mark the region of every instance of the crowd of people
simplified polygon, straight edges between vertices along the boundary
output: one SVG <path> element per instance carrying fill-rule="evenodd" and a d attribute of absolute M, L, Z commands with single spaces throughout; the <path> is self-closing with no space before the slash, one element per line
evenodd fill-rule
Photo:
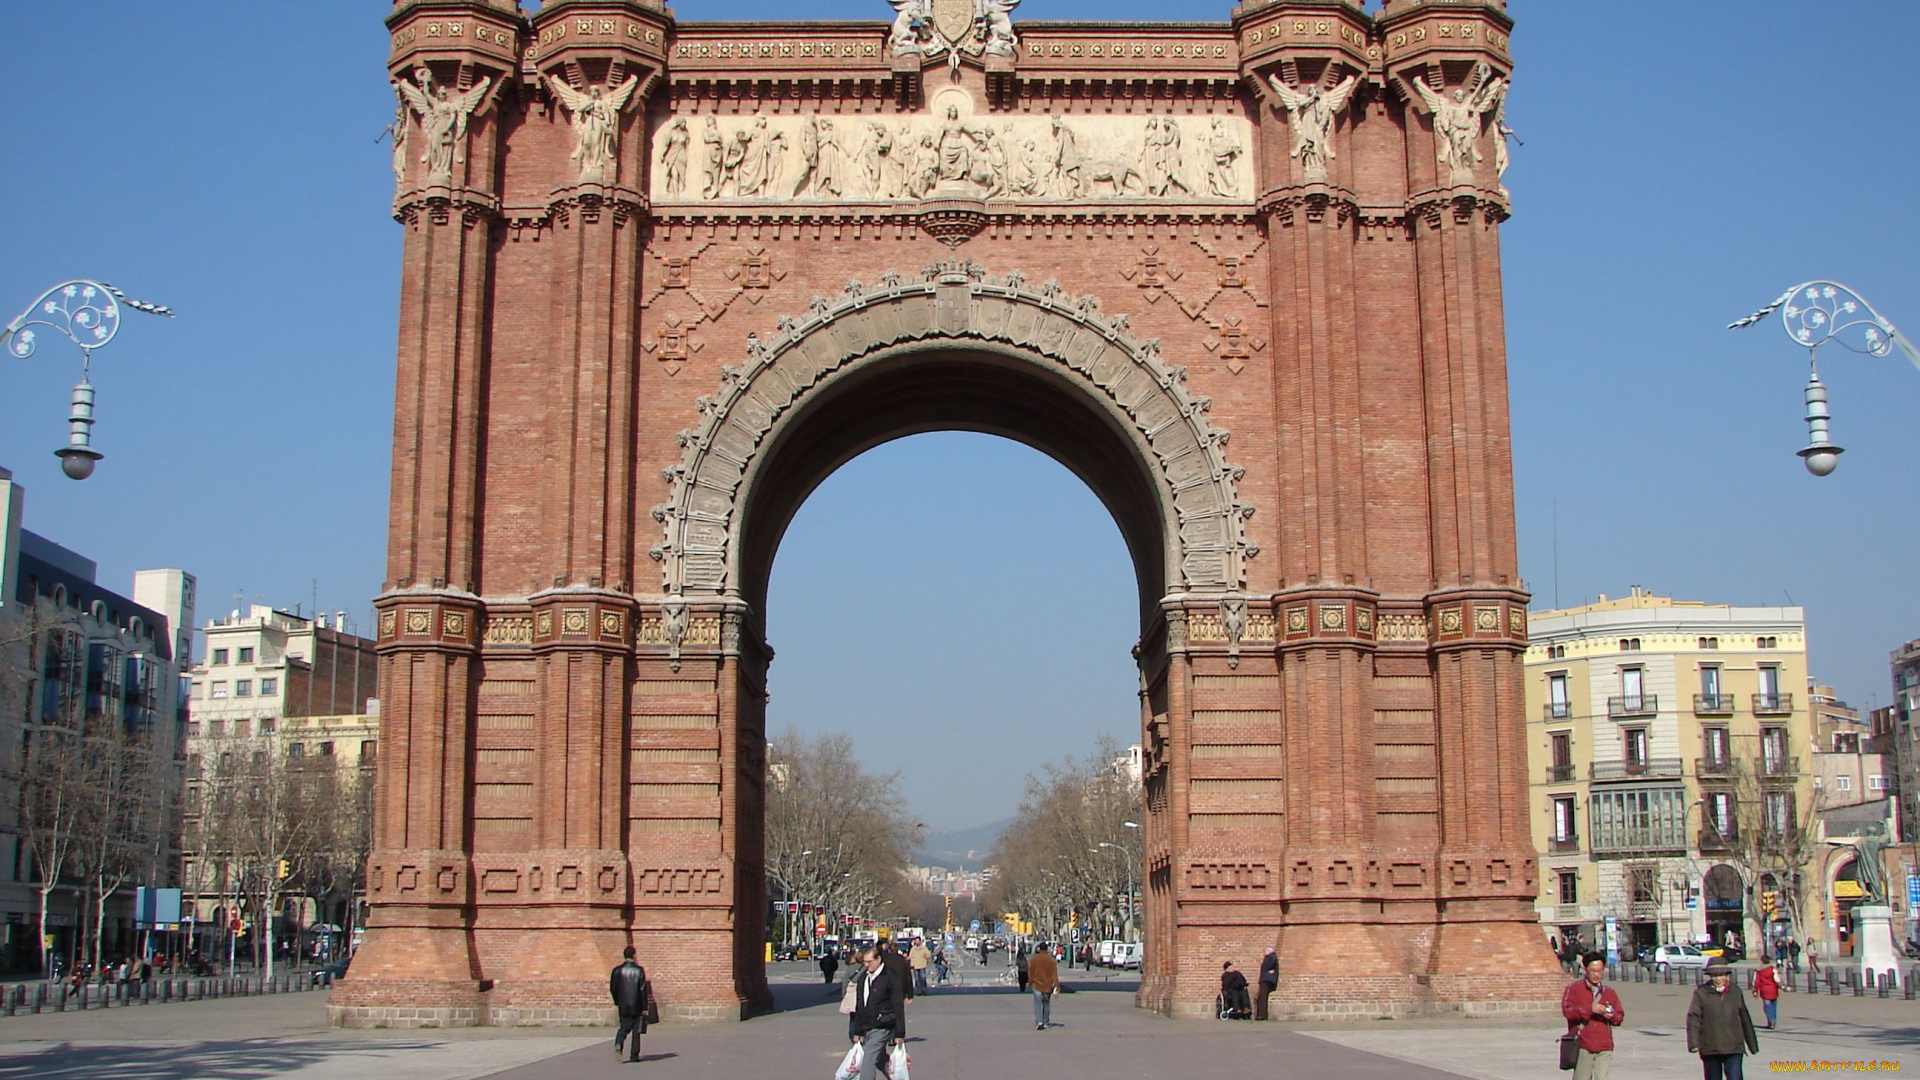
<path fill-rule="evenodd" d="M 1724 958 L 1716 957 L 1704 969 L 1708 979 L 1694 988 L 1685 1017 L 1687 1051 L 1700 1057 L 1706 1080 L 1742 1080 L 1745 1055 L 1758 1053 L 1759 1042 L 1743 989 L 1734 984 L 1732 965 Z M 1574 1080 L 1608 1080 L 1615 1046 L 1614 1029 L 1625 1023 L 1626 1013 L 1617 994 L 1606 982 L 1609 967 L 1605 953 L 1589 951 L 1580 957 L 1582 975 L 1563 992 L 1561 1009 L 1568 1026 L 1565 1038 L 1571 1045 Z M 1762 1002 L 1766 1030 L 1774 1030 L 1778 1021 L 1778 998 L 1790 987 L 1785 958 L 1777 956 L 1754 971 L 1748 986 Z"/>

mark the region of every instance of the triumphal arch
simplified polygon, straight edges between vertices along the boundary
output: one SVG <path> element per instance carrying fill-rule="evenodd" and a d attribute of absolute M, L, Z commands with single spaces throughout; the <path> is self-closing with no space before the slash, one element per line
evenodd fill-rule
<path fill-rule="evenodd" d="M 1183 1015 L 1210 1009 L 1221 962 L 1279 949 L 1287 1016 L 1550 1007 L 1557 982 L 1537 928 L 1521 716 L 1525 597 L 1516 573 L 1499 243 L 1510 23 L 1501 0 L 1273 0 L 1214 23 L 1019 23 L 1008 0 L 901 0 L 869 22 L 689 23 L 644 0 L 400 0 L 388 20 L 396 100 L 393 213 L 405 231 L 389 569 L 377 620 L 385 691 L 370 933 L 332 1007 L 338 1024 L 565 1024 L 605 1014 L 604 971 L 635 942 L 669 1014 L 735 1018 L 769 1002 L 762 960 L 767 575 L 783 530 L 811 488 L 850 457 L 891 438 L 942 428 L 998 433 L 1044 450 L 1074 470 L 1110 508 L 1137 565 L 1149 937 L 1140 1003 Z"/>

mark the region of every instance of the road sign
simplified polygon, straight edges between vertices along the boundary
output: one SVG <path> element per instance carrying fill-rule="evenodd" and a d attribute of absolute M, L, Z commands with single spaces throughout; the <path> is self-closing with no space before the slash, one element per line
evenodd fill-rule
<path fill-rule="evenodd" d="M 1920 907 L 1920 876 L 1908 876 L 1907 881 L 1907 892 L 1910 907 Z"/>
<path fill-rule="evenodd" d="M 1685 910 L 1696 910 L 1698 907 L 1698 898 L 1693 896 L 1688 896 L 1685 900 Z"/>
<path fill-rule="evenodd" d="M 971 921 L 969 929 L 969 932 L 978 933 L 981 929 L 981 925 L 980 920 L 976 919 Z"/>

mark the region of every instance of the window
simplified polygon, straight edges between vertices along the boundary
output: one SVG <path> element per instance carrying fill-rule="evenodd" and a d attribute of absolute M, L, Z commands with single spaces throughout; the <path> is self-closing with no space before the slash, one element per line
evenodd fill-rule
<path fill-rule="evenodd" d="M 1553 659 L 1560 659 L 1565 658 L 1566 652 L 1566 648 L 1564 644 L 1557 644 L 1548 646 L 1548 658 Z"/>
<path fill-rule="evenodd" d="M 228 697 L 228 685 L 226 681 L 222 680 L 216 680 L 211 683 L 210 697 L 213 699 L 224 699 Z"/>
<path fill-rule="evenodd" d="M 1833 752 L 1837 754 L 1859 754 L 1859 732 L 1835 732 L 1833 736 Z"/>
<path fill-rule="evenodd" d="M 1717 701 L 1720 694 L 1721 681 L 1720 677 L 1721 673 L 1720 668 L 1716 665 L 1701 665 L 1700 670 L 1700 692 L 1703 697 Z"/>
<path fill-rule="evenodd" d="M 237 737 L 247 737 L 250 733 L 250 723 L 249 719 L 238 719 L 233 722 L 233 734 Z"/>
<path fill-rule="evenodd" d="M 1773 649 L 1777 648 L 1777 637 L 1773 636 L 1762 636 L 1757 638 L 1755 646 L 1759 649 Z"/>
<path fill-rule="evenodd" d="M 1770 776 L 1787 771 L 1787 730 L 1781 727 L 1767 727 L 1761 729 L 1761 752 L 1763 771 Z"/>
<path fill-rule="evenodd" d="M 213 649 L 211 663 L 215 665 L 226 665 L 229 661 L 229 650 L 225 648 Z"/>
<path fill-rule="evenodd" d="M 363 765 L 372 765 L 377 759 L 377 740 L 369 739 L 360 743 L 359 754 L 360 760 Z"/>
<path fill-rule="evenodd" d="M 1730 739 L 1728 729 L 1723 727 L 1708 727 L 1702 729 L 1702 746 L 1704 763 L 1711 767 L 1724 768 L 1730 763 Z"/>
<path fill-rule="evenodd" d="M 1652 903 L 1655 899 L 1656 867 L 1638 865 L 1627 868 L 1628 884 L 1632 903 Z"/>
<path fill-rule="evenodd" d="M 216 719 L 209 721 L 208 727 L 210 736 L 219 737 L 224 735 L 225 731 L 225 724 L 223 720 Z"/>
<path fill-rule="evenodd" d="M 1559 900 L 1561 904 L 1572 905 L 1578 903 L 1578 872 L 1568 871 L 1559 874 Z"/>
<path fill-rule="evenodd" d="M 204 683 L 198 682 L 191 683 L 191 699 L 196 700 L 203 699 L 205 690 Z"/>
<path fill-rule="evenodd" d="M 1574 798 L 1570 796 L 1554 797 L 1553 804 L 1553 833 L 1552 838 L 1556 846 L 1572 844 L 1576 838 L 1574 815 Z"/>
<path fill-rule="evenodd" d="M 319 752 L 324 756 L 333 756 L 335 748 L 333 742 L 329 741 L 324 741 L 319 744 Z"/>
<path fill-rule="evenodd" d="M 1644 770 L 1649 760 L 1649 733 L 1647 728 L 1632 728 L 1624 730 L 1624 759 L 1630 771 L 1636 768 Z"/>
<path fill-rule="evenodd" d="M 1770 706 L 1779 700 L 1779 668 L 1771 665 L 1762 665 L 1757 670 L 1760 698 Z"/>
<path fill-rule="evenodd" d="M 278 677 L 264 677 L 260 679 L 259 691 L 261 696 L 272 696 L 277 694 Z"/>
<path fill-rule="evenodd" d="M 255 651 L 254 647 L 240 647 L 238 650 L 238 657 L 237 659 L 239 663 L 254 663 Z"/>
<path fill-rule="evenodd" d="M 305 748 L 304 744 L 295 742 L 288 745 L 288 756 L 294 759 L 302 759 L 305 755 Z"/>
<path fill-rule="evenodd" d="M 259 726 L 260 734 L 265 735 L 272 734 L 275 730 L 276 722 L 275 718 L 269 717 L 264 717 L 260 719 Z"/>
<path fill-rule="evenodd" d="M 1719 645 L 1718 637 L 1700 637 L 1698 640 L 1698 648 L 1702 650 L 1717 650 Z"/>
<path fill-rule="evenodd" d="M 1715 839 L 1724 842 L 1732 836 L 1734 827 L 1733 798 L 1729 792 L 1710 792 L 1704 800 L 1704 805 L 1708 828 L 1708 839 Z"/>
<path fill-rule="evenodd" d="M 1637 638 L 1619 639 L 1619 651 L 1639 651 L 1641 647 L 1640 639 Z"/>
<path fill-rule="evenodd" d="M 1868 789 L 1872 791 L 1885 791 L 1887 788 L 1887 776 L 1875 774 L 1867 778 Z"/>
<path fill-rule="evenodd" d="M 1643 708 L 1644 672 L 1640 667 L 1622 668 L 1620 673 L 1623 704 L 1628 711 L 1638 712 Z"/>
<path fill-rule="evenodd" d="M 1835 777 L 1834 786 L 1836 791 L 1851 791 L 1852 787 L 1851 783 L 1852 777 L 1845 775 L 1840 775 Z"/>
<path fill-rule="evenodd" d="M 187 733 L 189 737 L 197 737 L 201 735 L 202 731 L 202 725 L 200 721 L 196 720 L 189 720 Z"/>
<path fill-rule="evenodd" d="M 234 682 L 234 695 L 237 697 L 248 697 L 252 696 L 253 683 L 251 679 L 241 679 Z"/>
<path fill-rule="evenodd" d="M 1549 719 L 1567 719 L 1570 715 L 1570 701 L 1568 676 L 1565 672 L 1550 673 L 1548 677 Z"/>
<path fill-rule="evenodd" d="M 1550 732 L 1550 761 L 1548 782 L 1566 782 L 1574 779 L 1574 768 L 1571 751 L 1571 732 Z"/>
<path fill-rule="evenodd" d="M 1765 793 L 1763 807 L 1765 824 L 1768 832 L 1776 836 L 1788 836 L 1796 829 L 1796 813 L 1792 791 L 1770 791 Z"/>
<path fill-rule="evenodd" d="M 1589 848 L 1597 854 L 1624 854 L 1652 850 L 1685 851 L 1689 800 L 1683 787 L 1674 786 L 1607 790 L 1590 794 L 1587 823 Z"/>

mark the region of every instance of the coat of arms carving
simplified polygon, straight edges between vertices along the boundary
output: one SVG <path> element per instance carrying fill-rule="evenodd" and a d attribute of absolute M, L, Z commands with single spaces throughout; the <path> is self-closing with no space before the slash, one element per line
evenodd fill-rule
<path fill-rule="evenodd" d="M 931 59 L 944 55 L 956 65 L 961 54 L 1012 56 L 1018 42 L 1009 15 L 1020 0 L 890 0 L 897 14 L 890 34 L 889 51 L 895 58 L 915 56 Z"/>

